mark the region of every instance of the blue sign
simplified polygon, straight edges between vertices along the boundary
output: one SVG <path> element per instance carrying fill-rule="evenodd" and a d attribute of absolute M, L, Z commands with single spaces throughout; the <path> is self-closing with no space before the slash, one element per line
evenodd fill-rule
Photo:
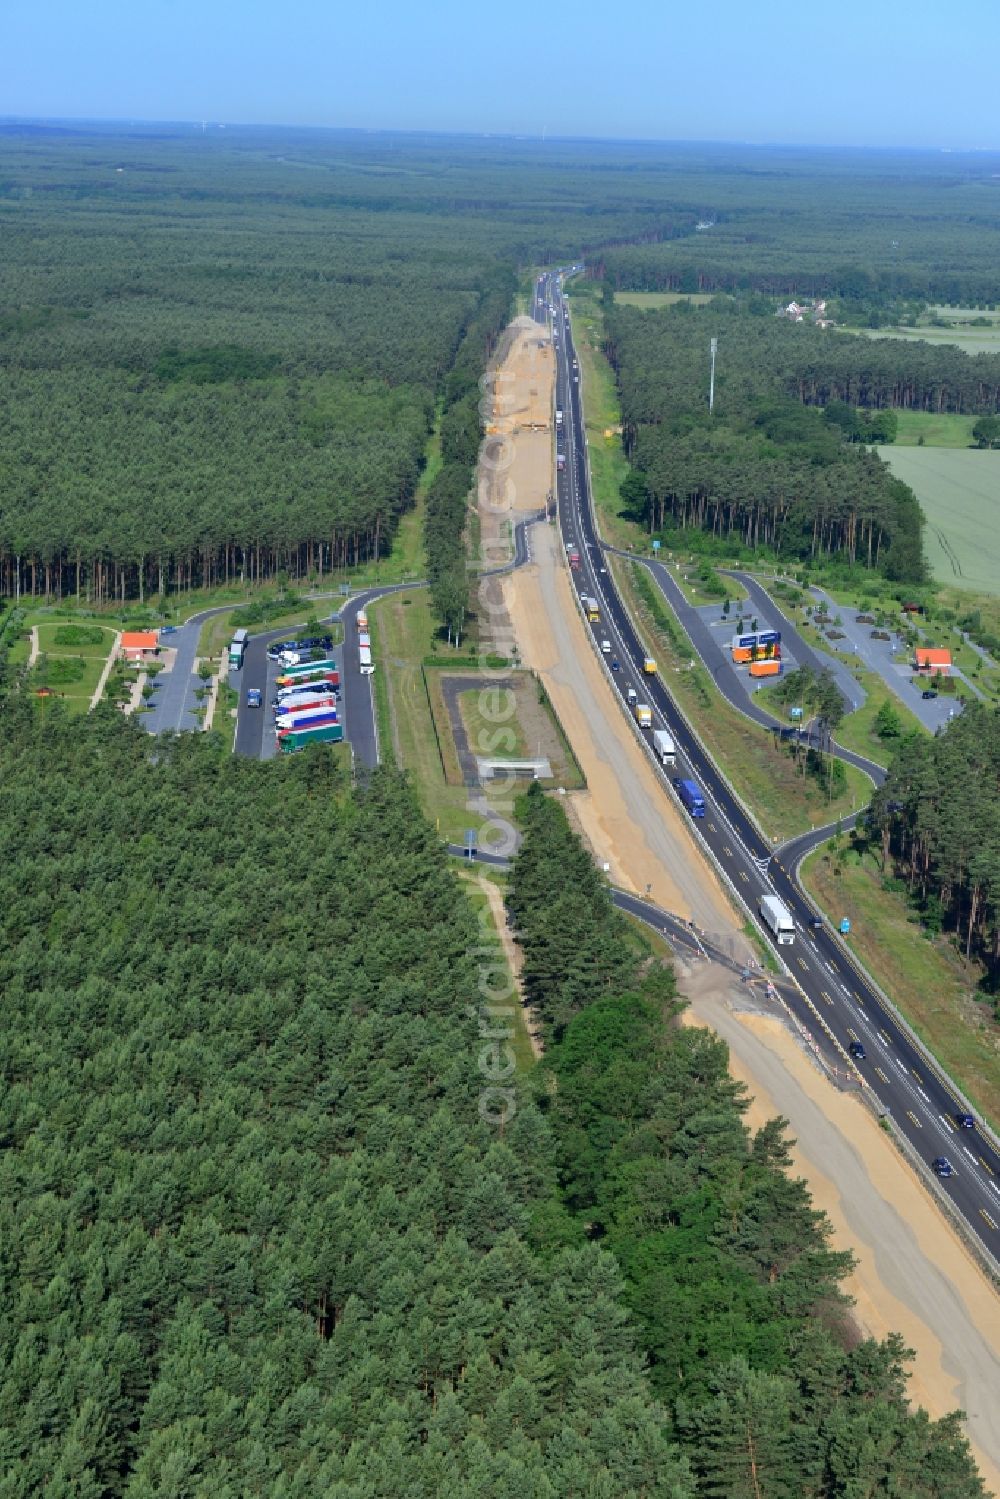
<path fill-rule="evenodd" d="M 660 540 L 654 539 L 652 542 L 652 548 L 654 552 L 658 552 L 660 550 L 661 544 Z"/>
<path fill-rule="evenodd" d="M 772 631 L 762 631 L 757 633 L 757 642 L 760 644 L 765 644 L 780 643 L 781 637 L 780 632 Z"/>
<path fill-rule="evenodd" d="M 803 707 L 797 706 L 790 709 L 790 716 L 793 721 L 800 721 L 803 717 Z"/>
<path fill-rule="evenodd" d="M 846 917 L 841 920 L 839 930 L 842 935 L 846 935 L 850 933 L 851 927 L 851 921 Z"/>

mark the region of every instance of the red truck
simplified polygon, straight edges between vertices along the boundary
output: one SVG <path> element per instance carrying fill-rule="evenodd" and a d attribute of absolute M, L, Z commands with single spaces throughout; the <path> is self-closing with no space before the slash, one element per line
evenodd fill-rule
<path fill-rule="evenodd" d="M 579 552 L 574 549 L 569 551 L 568 558 L 570 569 L 575 571 L 579 570 L 581 561 Z"/>

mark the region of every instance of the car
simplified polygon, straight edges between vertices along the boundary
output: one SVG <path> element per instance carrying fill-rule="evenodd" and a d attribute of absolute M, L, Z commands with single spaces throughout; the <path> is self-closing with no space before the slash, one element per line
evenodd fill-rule
<path fill-rule="evenodd" d="M 600 573 L 602 574 L 606 574 L 608 569 L 604 566 L 603 565 L 600 569 Z"/>
<path fill-rule="evenodd" d="M 159 632 L 161 636 L 176 633 L 178 627 L 171 625 L 165 625 L 160 627 L 160 631 Z"/>
<path fill-rule="evenodd" d="M 605 654 L 610 654 L 611 650 L 611 642 L 607 639 L 602 639 L 601 644 L 601 651 Z"/>
<path fill-rule="evenodd" d="M 613 658 L 611 663 L 611 667 L 612 671 L 616 672 L 620 671 L 620 663 L 617 658 Z"/>
<path fill-rule="evenodd" d="M 260 688 L 248 688 L 246 696 L 247 708 L 260 708 L 262 703 L 262 693 Z"/>
<path fill-rule="evenodd" d="M 626 693 L 627 700 L 630 704 L 637 701 L 637 693 L 635 687 L 629 686 Z"/>
<path fill-rule="evenodd" d="M 851 1041 L 848 1049 L 851 1057 L 863 1061 L 866 1057 L 866 1051 L 863 1043 L 857 1040 Z"/>
<path fill-rule="evenodd" d="M 945 1157 L 938 1157 L 932 1162 L 932 1166 L 937 1175 L 942 1178 L 946 1178 L 951 1177 L 954 1173 L 954 1169 L 950 1161 Z"/>
<path fill-rule="evenodd" d="M 921 694 L 922 700 L 935 700 L 938 695 L 937 691 L 933 689 L 924 689 Z"/>
<path fill-rule="evenodd" d="M 956 1122 L 960 1128 L 967 1129 L 973 1129 L 975 1126 L 975 1120 L 973 1115 L 968 1113 L 957 1113 L 955 1117 Z"/>

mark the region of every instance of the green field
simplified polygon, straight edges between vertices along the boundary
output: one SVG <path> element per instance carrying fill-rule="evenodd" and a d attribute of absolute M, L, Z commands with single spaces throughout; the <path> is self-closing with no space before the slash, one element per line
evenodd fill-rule
<path fill-rule="evenodd" d="M 911 486 L 919 499 L 927 519 L 925 547 L 932 574 L 938 581 L 994 594 L 1000 593 L 1000 537 L 997 524 L 1000 515 L 1000 451 L 992 450 L 882 447 L 878 451 L 897 476 Z"/>
<path fill-rule="evenodd" d="M 895 446 L 914 446 L 921 445 L 950 448 L 969 448 L 973 446 L 972 428 L 976 420 L 975 416 L 952 413 L 942 413 L 901 410 L 895 412 L 897 419 L 897 434 Z"/>
<path fill-rule="evenodd" d="M 646 309 L 653 309 L 676 304 L 682 302 L 687 302 L 697 305 L 706 305 L 712 301 L 717 294 L 711 293 L 694 294 L 669 292 L 615 292 L 615 303 Z"/>
<path fill-rule="evenodd" d="M 934 345 L 954 345 L 970 354 L 1000 352 L 1000 324 L 987 328 L 975 328 L 959 325 L 947 328 L 928 326 L 881 328 L 877 329 L 847 329 L 862 336 L 876 338 L 897 338 L 921 341 Z"/>

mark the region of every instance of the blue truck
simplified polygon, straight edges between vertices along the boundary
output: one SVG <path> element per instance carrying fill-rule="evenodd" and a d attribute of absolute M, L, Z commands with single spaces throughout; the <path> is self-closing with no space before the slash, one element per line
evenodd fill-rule
<path fill-rule="evenodd" d="M 698 786 L 694 781 L 687 779 L 675 779 L 673 784 L 683 804 L 693 818 L 703 818 L 705 814 L 705 803 L 701 792 Z"/>

